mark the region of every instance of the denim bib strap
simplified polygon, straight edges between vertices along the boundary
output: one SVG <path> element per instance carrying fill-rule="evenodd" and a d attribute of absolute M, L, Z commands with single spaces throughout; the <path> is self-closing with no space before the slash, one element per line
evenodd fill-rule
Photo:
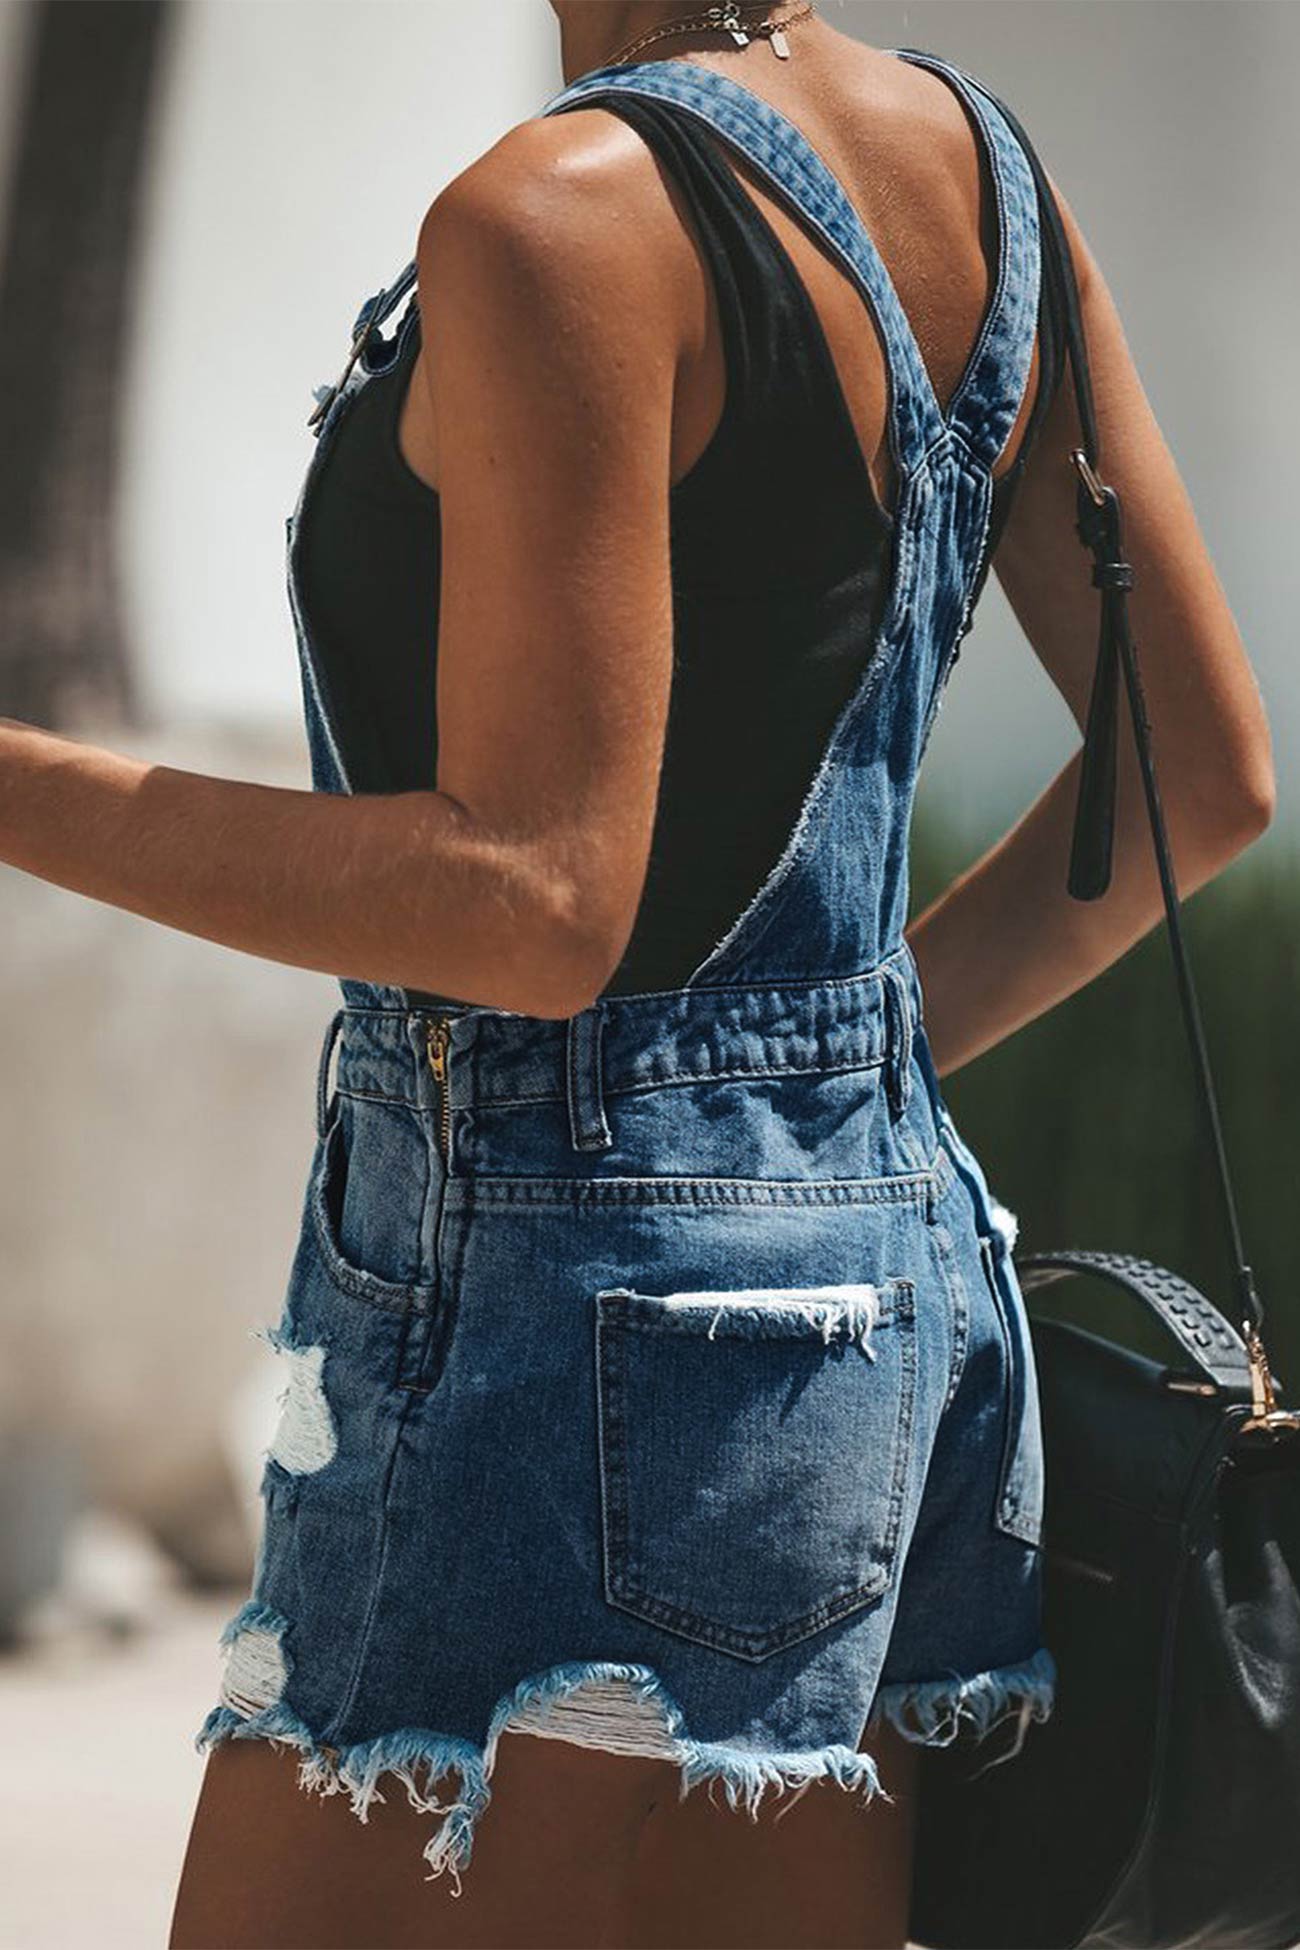
<path fill-rule="evenodd" d="M 704 123 L 750 163 L 801 219 L 831 247 L 868 303 L 884 344 L 889 372 L 891 447 L 900 478 L 915 472 L 929 448 L 945 437 L 945 425 L 909 321 L 878 249 L 839 180 L 797 126 L 755 92 L 699 64 L 670 60 L 592 70 L 551 98 L 539 112 L 544 115 L 598 102 L 601 96 L 624 92 L 674 103 Z"/>
<path fill-rule="evenodd" d="M 999 260 L 995 289 L 963 376 L 948 404 L 946 422 L 980 461 L 991 467 L 1000 455 L 1018 418 L 1030 372 L 1039 305 L 1041 262 L 1037 193 L 1031 165 L 1002 114 L 977 79 L 949 61 L 917 48 L 882 50 L 946 78 L 969 109 L 982 136 L 994 184 L 998 223 Z"/>

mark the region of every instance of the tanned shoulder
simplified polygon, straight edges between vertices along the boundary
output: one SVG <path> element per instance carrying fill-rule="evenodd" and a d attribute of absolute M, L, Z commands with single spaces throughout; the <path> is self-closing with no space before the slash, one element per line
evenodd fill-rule
<path fill-rule="evenodd" d="M 609 110 L 583 109 L 528 120 L 515 126 L 445 186 L 432 201 L 421 224 L 418 251 L 422 288 L 432 289 L 435 278 L 476 268 L 517 311 L 518 329 L 540 323 L 561 332 L 572 323 L 579 342 L 590 335 L 591 308 L 629 352 L 652 343 L 676 358 L 689 323 L 689 304 L 684 304 L 692 257 L 657 162 L 636 133 Z"/>

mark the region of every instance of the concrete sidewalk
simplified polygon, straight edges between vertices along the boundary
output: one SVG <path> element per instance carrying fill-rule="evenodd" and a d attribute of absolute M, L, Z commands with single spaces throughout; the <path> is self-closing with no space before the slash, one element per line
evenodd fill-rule
<path fill-rule="evenodd" d="M 220 1672 L 217 1634 L 243 1594 L 234 1592 L 202 1598 L 169 1598 L 155 1627 L 118 1643 L 59 1640 L 0 1659 L 0 1738 L 8 1762 L 0 1774 L 0 1945 L 5 1950 L 152 1950 L 165 1945 L 181 1863 L 204 1763 L 192 1747 L 193 1735 L 212 1702 Z"/>

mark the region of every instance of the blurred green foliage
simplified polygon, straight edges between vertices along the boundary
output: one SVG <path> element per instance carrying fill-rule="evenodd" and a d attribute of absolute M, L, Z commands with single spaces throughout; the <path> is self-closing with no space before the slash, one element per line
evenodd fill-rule
<path fill-rule="evenodd" d="M 1101 976 L 993 1049 L 943 1079 L 943 1092 L 962 1135 L 976 1152 L 997 1195 L 1019 1216 L 1018 1252 L 1075 1245 L 1138 1253 L 1181 1272 L 1221 1306 L 1230 1301 L 1222 1207 L 1195 1087 L 1164 922 Z M 1246 1251 L 1265 1310 L 1264 1338 L 1285 1401 L 1300 1402 L 1300 890 L 1300 857 L 1273 832 L 1183 903 L 1182 915 L 1215 1081 Z M 1031 1308 L 1077 1320 L 1164 1360 L 1172 1348 L 1123 1298 L 1092 1281 L 1070 1280 L 1032 1294 Z M 970 861 L 970 841 L 924 802 L 918 805 L 912 848 L 913 913 L 921 911 Z"/>

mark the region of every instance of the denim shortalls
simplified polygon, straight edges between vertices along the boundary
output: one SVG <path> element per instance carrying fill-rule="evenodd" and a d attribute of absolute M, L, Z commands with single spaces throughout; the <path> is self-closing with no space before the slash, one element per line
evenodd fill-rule
<path fill-rule="evenodd" d="M 459 1889 L 502 1731 L 517 1730 L 675 1762 L 682 1788 L 719 1781 L 733 1807 L 823 1777 L 869 1796 L 889 1789 L 859 1742 L 881 1715 L 918 1741 L 1011 1721 L 1016 1743 L 1051 1707 L 1056 1669 L 1039 1633 L 1043 1461 L 1032 1343 L 1011 1256 L 1014 1226 L 946 1109 L 926 1039 L 917 969 L 906 941 L 909 829 L 917 770 L 984 568 L 992 467 L 1016 421 L 1032 360 L 1040 268 L 1035 182 L 1005 120 L 969 74 L 918 50 L 890 51 L 942 72 L 973 109 L 995 174 L 1002 255 L 996 288 L 964 378 L 944 415 L 883 262 L 836 179 L 795 127 L 747 87 L 688 60 L 659 60 L 589 72 L 544 105 L 552 114 L 620 89 L 660 96 L 710 124 L 841 258 L 876 317 L 888 357 L 897 494 L 892 594 L 862 683 L 840 712 L 783 853 L 757 893 L 680 989 L 604 997 L 563 1022 L 477 1005 L 433 1011 L 403 991 L 346 980 L 319 1059 L 316 1142 L 282 1316 L 263 1331 L 285 1372 L 280 1421 L 263 1465 L 264 1523 L 250 1598 L 227 1625 L 221 1697 L 197 1738 L 268 1737 L 300 1748 L 303 1786 L 348 1795 L 360 1816 L 389 1775 L 433 1818 L 425 1859 Z M 343 742 L 296 594 L 290 519 L 289 569 L 315 787 L 349 791 Z M 357 321 L 370 332 L 337 387 L 322 390 L 316 463 L 353 398 L 398 349 L 379 328 L 415 283 L 411 265 Z"/>

